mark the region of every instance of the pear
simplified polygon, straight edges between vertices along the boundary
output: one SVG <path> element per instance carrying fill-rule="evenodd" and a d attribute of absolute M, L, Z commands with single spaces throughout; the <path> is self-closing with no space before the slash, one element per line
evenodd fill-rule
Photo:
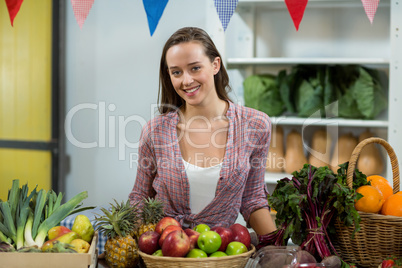
<path fill-rule="evenodd" d="M 90 243 L 93 237 L 94 233 L 94 229 L 92 224 L 87 216 L 80 214 L 82 215 L 77 215 L 74 221 L 73 225 L 71 229 L 72 231 L 77 233 L 81 238 L 89 243 Z"/>

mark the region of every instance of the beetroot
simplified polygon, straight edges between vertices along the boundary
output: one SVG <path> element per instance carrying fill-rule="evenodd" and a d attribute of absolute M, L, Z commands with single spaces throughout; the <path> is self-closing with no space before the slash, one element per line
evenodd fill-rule
<path fill-rule="evenodd" d="M 337 268 L 341 268 L 342 262 L 341 264 L 341 259 L 337 256 L 335 255 L 330 256 L 326 257 L 320 262 L 326 266 L 324 267 Z"/>
<path fill-rule="evenodd" d="M 314 256 L 307 251 L 305 250 L 299 250 L 297 253 L 297 262 L 301 264 L 308 263 L 315 263 L 317 262 Z"/>

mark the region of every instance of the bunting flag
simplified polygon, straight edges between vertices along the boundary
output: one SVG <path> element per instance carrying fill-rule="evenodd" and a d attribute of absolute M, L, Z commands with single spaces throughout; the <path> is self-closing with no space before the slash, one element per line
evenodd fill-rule
<path fill-rule="evenodd" d="M 380 0 L 362 0 L 362 2 L 365 12 L 369 19 L 372 25 L 374 17 Z"/>
<path fill-rule="evenodd" d="M 78 24 L 80 28 L 81 30 L 92 6 L 94 2 L 94 0 L 71 0 L 73 11 Z"/>
<path fill-rule="evenodd" d="M 215 6 L 220 20 L 223 27 L 225 31 L 234 12 L 237 6 L 238 2 L 238 0 L 214 0 Z"/>
<path fill-rule="evenodd" d="M 145 9 L 147 16 L 148 23 L 151 36 L 153 35 L 154 31 L 155 31 L 161 17 L 168 2 L 168 0 L 143 0 L 144 9 Z"/>
<path fill-rule="evenodd" d="M 23 1 L 24 0 L 5 0 L 8 10 L 10 18 L 11 24 L 13 27 L 13 22 L 16 16 L 20 9 L 21 5 Z"/>
<path fill-rule="evenodd" d="M 297 31 L 298 31 L 299 27 L 299 25 L 303 17 L 304 13 L 308 0 L 285 0 L 285 2 L 289 12 Z"/>

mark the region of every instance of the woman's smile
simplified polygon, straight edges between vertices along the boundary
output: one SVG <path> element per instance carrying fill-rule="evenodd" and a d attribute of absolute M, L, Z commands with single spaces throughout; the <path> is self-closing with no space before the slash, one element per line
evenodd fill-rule
<path fill-rule="evenodd" d="M 200 85 L 187 89 L 183 89 L 185 93 L 187 96 L 191 96 L 195 95 L 198 91 L 198 90 L 200 87 Z"/>

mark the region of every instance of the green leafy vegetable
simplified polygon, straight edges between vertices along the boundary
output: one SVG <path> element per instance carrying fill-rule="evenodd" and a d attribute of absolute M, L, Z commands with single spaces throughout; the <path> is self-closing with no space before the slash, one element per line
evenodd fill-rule
<path fill-rule="evenodd" d="M 277 116 L 283 113 L 284 109 L 284 104 L 281 98 L 278 86 L 277 87 L 276 77 L 272 75 L 253 75 L 244 80 L 244 92 L 245 106 L 253 108 L 261 111 L 271 116 Z"/>
<path fill-rule="evenodd" d="M 292 179 L 284 178 L 278 181 L 275 189 L 272 194 L 268 199 L 269 205 L 277 211 L 276 218 L 276 224 L 279 226 L 278 230 L 270 234 L 259 236 L 260 243 L 259 247 L 270 244 L 279 245 L 283 245 L 287 243 L 287 239 L 291 239 L 293 243 L 300 245 L 302 249 L 306 250 L 316 257 L 322 258 L 329 256 L 336 251 L 332 244 L 330 234 L 335 232 L 334 222 L 337 217 L 347 226 L 354 226 L 354 232 L 359 231 L 360 216 L 354 207 L 354 202 L 362 196 L 354 191 L 356 189 L 350 189 L 346 184 L 346 174 L 348 163 L 341 164 L 337 174 L 333 173 L 328 167 L 315 167 L 307 164 L 299 171 L 292 172 Z M 368 184 L 365 175 L 356 170 L 355 174 L 356 188 L 361 185 Z"/>

